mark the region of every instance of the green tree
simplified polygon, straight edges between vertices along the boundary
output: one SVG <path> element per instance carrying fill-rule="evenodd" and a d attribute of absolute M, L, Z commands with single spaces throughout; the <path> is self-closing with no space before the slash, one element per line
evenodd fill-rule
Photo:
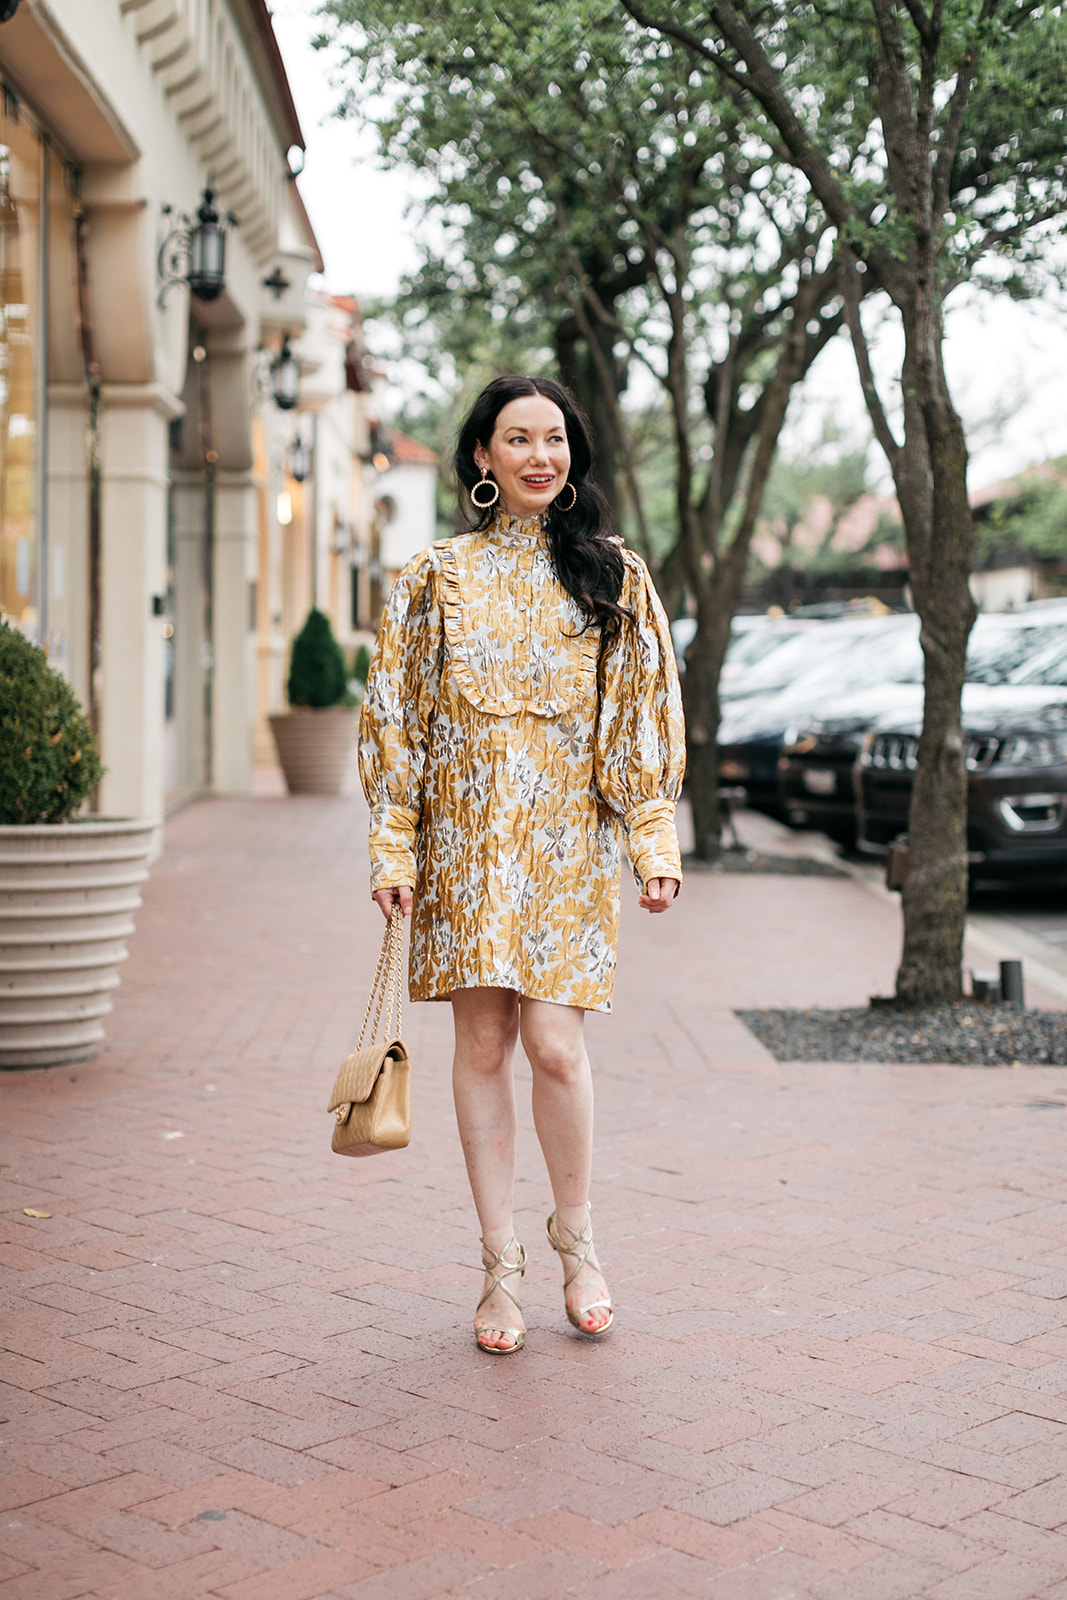
<path fill-rule="evenodd" d="M 643 38 L 608 0 L 572 0 L 560 7 L 473 0 L 444 8 L 413 0 L 325 0 L 358 83 L 347 99 L 352 115 L 375 115 L 388 160 L 414 162 L 438 180 L 434 248 L 400 304 L 406 344 L 448 342 L 466 358 L 525 339 L 539 360 L 549 351 L 591 415 L 609 488 L 614 464 L 634 543 L 650 561 L 672 610 L 687 590 L 699 621 L 684 683 L 697 854 L 713 854 L 719 839 L 717 776 L 718 680 L 760 501 L 791 393 L 843 319 L 838 267 L 825 243 L 826 223 L 803 181 L 779 161 L 757 124 L 691 47 Z M 670 541 L 651 529 L 637 466 L 642 446 L 621 396 L 639 375 L 666 397 L 674 490 Z"/>
<path fill-rule="evenodd" d="M 987 554 L 1000 550 L 1025 552 L 1044 559 L 1067 559 L 1067 459 L 1062 458 L 1045 469 L 1031 471 L 1015 482 L 1011 491 L 997 498 L 990 507 L 988 515 L 978 526 L 979 547 Z"/>
<path fill-rule="evenodd" d="M 1060 8 L 1023 0 L 822 0 L 817 7 L 779 0 L 757 6 L 741 0 L 621 0 L 650 38 L 671 39 L 713 67 L 731 90 L 761 112 L 778 149 L 805 179 L 835 232 L 852 339 L 871 422 L 891 468 L 907 536 L 912 591 L 921 620 L 925 671 L 925 715 L 909 821 L 910 864 L 903 896 L 904 938 L 896 995 L 904 1004 L 925 1004 L 959 997 L 966 889 L 966 791 L 960 713 L 966 646 L 974 615 L 968 584 L 976 545 L 966 486 L 967 441 L 946 380 L 943 356 L 944 301 L 960 282 L 984 280 L 1024 290 L 1067 206 L 1062 104 L 1067 65 L 1067 21 Z M 874 288 L 891 303 L 904 333 L 899 425 L 875 382 L 859 302 L 860 291 Z"/>

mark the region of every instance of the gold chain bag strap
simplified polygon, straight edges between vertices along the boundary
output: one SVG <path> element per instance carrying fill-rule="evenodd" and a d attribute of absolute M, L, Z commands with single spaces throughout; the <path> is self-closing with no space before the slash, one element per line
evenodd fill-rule
<path fill-rule="evenodd" d="M 402 1040 L 401 1005 L 403 949 L 403 916 L 399 905 L 395 905 L 383 942 L 356 1050 L 344 1060 L 335 1082 L 328 1107 L 335 1117 L 331 1149 L 338 1154 L 360 1158 L 407 1146 L 411 1138 L 411 1093 L 410 1060 Z M 363 1044 L 373 1012 L 372 1044 Z"/>

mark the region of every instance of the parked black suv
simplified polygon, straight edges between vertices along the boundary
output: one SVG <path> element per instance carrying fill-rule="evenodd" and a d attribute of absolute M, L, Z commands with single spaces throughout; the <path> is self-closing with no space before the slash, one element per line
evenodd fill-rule
<path fill-rule="evenodd" d="M 816 716 L 800 717 L 782 746 L 779 773 L 782 809 L 792 822 L 818 827 L 847 845 L 857 839 L 857 777 L 854 768 L 870 729 L 879 728 L 889 735 L 922 725 L 922 671 L 916 636 L 914 663 L 909 674 L 906 662 L 896 661 L 893 682 L 873 682 L 868 692 L 844 694 L 826 700 Z M 1056 671 L 1040 663 L 1058 661 L 1058 651 L 1067 641 L 1067 605 L 1036 605 L 1016 613 L 981 615 L 977 620 L 968 650 L 968 684 L 991 687 L 1025 680 L 1028 671 Z M 866 841 L 881 850 L 885 843 L 872 819 L 872 833 Z M 973 688 L 965 690 L 965 704 L 977 707 Z M 905 827 L 898 815 L 894 835 Z"/>
<path fill-rule="evenodd" d="M 790 640 L 750 674 L 743 674 L 723 698 L 723 714 L 719 732 L 720 770 L 723 783 L 744 785 L 751 805 L 780 815 L 783 806 L 778 764 L 784 741 L 789 743 L 799 722 L 846 695 L 856 696 L 867 709 L 864 726 L 869 726 L 882 703 L 872 704 L 872 694 L 883 682 L 921 677 L 917 618 L 912 615 L 890 615 L 875 619 L 866 617 L 815 624 L 812 632 Z"/>
<path fill-rule="evenodd" d="M 968 842 L 974 878 L 1010 878 L 1067 873 L 1067 633 L 1011 674 L 1011 683 L 999 687 L 968 685 L 964 690 L 963 719 L 968 786 Z M 858 845 L 867 853 L 883 853 L 892 839 L 906 830 L 908 808 L 918 752 L 919 721 L 887 718 L 871 731 L 859 759 Z"/>

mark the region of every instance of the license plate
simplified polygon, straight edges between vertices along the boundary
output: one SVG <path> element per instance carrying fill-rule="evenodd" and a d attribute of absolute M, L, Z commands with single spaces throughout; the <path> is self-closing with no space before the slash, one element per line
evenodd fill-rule
<path fill-rule="evenodd" d="M 802 779 L 805 790 L 814 795 L 825 797 L 835 795 L 837 785 L 837 774 L 831 770 L 806 768 L 803 772 Z"/>

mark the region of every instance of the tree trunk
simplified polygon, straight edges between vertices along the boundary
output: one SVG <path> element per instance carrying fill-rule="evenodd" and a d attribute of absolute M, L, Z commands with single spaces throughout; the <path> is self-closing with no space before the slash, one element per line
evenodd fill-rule
<path fill-rule="evenodd" d="M 589 419 L 596 450 L 594 469 L 596 480 L 607 497 L 616 526 L 619 519 L 619 463 L 621 444 L 619 437 L 615 402 L 619 387 L 617 362 L 610 327 L 595 325 L 591 335 L 600 342 L 600 359 L 589 349 L 587 339 L 573 315 L 569 314 L 557 325 L 555 337 L 556 354 L 561 380 L 575 395 Z M 616 385 L 616 395 L 604 394 L 603 372 L 609 372 Z M 614 301 L 605 296 L 609 309 L 613 309 Z"/>
<path fill-rule="evenodd" d="M 913 595 L 920 620 L 925 669 L 924 720 L 910 805 L 908 875 L 903 890 L 904 939 L 896 990 L 897 1001 L 909 1006 L 932 1005 L 960 998 L 967 881 L 967 786 L 960 712 L 967 644 L 975 613 L 968 581 L 974 558 L 974 534 L 966 487 L 967 453 L 962 425 L 950 399 L 942 363 L 939 307 L 930 318 L 905 318 L 905 330 L 911 350 L 903 374 L 919 411 L 931 488 L 929 514 L 910 527 L 905 495 L 900 496 L 908 537 Z M 914 518 L 916 494 L 910 493 Z"/>
<path fill-rule="evenodd" d="M 687 759 L 686 782 L 693 823 L 695 857 L 700 860 L 714 860 L 721 850 L 721 820 L 719 804 L 719 757 L 717 735 L 721 715 L 718 691 L 721 669 L 729 639 L 733 605 L 713 593 L 698 622 L 697 631 L 686 657 L 686 669 L 681 681 L 686 724 Z"/>
<path fill-rule="evenodd" d="M 832 281 L 828 275 L 807 281 L 798 294 L 789 330 L 783 342 L 775 371 L 766 381 L 761 401 L 761 415 L 740 521 L 727 548 L 719 554 L 710 582 L 702 560 L 690 561 L 689 579 L 696 596 L 697 631 L 687 654 L 683 688 L 688 750 L 687 782 L 694 823 L 695 853 L 699 859 L 714 859 L 721 847 L 718 734 L 720 721 L 719 682 L 734 616 L 742 589 L 752 536 L 793 389 L 810 366 L 823 342 L 807 334 L 809 320 L 829 297 Z M 717 550 L 723 510 L 734 497 L 735 483 L 732 479 L 722 486 L 721 476 L 713 491 L 711 482 L 702 509 L 704 524 L 701 552 Z M 725 410 L 716 430 L 716 452 L 730 450 L 729 412 Z M 688 500 L 689 469 L 681 477 Z M 737 452 L 736 473 L 745 453 Z M 692 540 L 682 540 L 683 549 L 688 550 Z"/>
<path fill-rule="evenodd" d="M 686 724 L 687 756 L 686 779 L 694 830 L 694 855 L 701 860 L 713 860 L 720 854 L 722 823 L 719 800 L 719 764 L 718 733 L 721 717 L 719 690 L 721 672 L 741 591 L 748 547 L 747 539 L 740 549 L 736 543 L 721 562 L 714 582 L 705 586 L 697 600 L 697 629 L 686 655 L 686 670 L 682 678 L 682 693 Z"/>

